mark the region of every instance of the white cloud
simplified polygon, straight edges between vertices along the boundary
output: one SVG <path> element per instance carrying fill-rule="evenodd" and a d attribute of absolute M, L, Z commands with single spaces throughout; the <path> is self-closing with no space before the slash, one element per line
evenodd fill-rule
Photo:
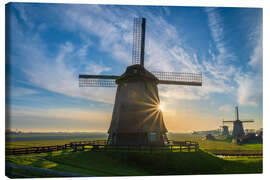
<path fill-rule="evenodd" d="M 224 111 L 229 112 L 233 110 L 233 109 L 232 105 L 224 105 L 222 106 L 221 106 L 217 109 L 220 111 Z"/>
<path fill-rule="evenodd" d="M 11 97 L 12 98 L 25 97 L 23 96 L 29 95 L 38 94 L 39 92 L 35 90 L 21 87 L 12 87 L 11 85 L 11 89 L 9 89 L 6 93 L 6 95 Z"/>
<path fill-rule="evenodd" d="M 72 66 L 70 62 L 77 61 L 77 67 L 80 65 L 80 60 L 73 56 L 80 50 L 80 47 L 75 47 L 72 43 L 68 42 L 60 45 L 58 52 L 54 57 L 49 56 L 46 49 L 42 46 L 39 45 L 43 44 L 41 39 L 36 37 L 35 39 L 22 39 L 22 41 L 16 44 L 18 54 L 22 54 L 24 58 L 24 62 L 17 61 L 14 65 L 18 66 L 26 75 L 28 80 L 32 85 L 43 88 L 48 90 L 66 95 L 73 97 L 77 97 L 92 100 L 109 103 L 114 103 L 115 89 L 113 88 L 97 88 L 93 89 L 89 88 L 79 88 L 78 84 L 79 84 L 78 78 L 79 72 L 78 73 L 79 68 Z M 93 61 L 82 61 L 82 64 L 86 65 L 84 70 L 95 73 L 100 73 L 104 71 L 111 69 L 101 64 L 97 64 Z"/>
<path fill-rule="evenodd" d="M 18 11 L 20 15 L 20 16 L 23 21 L 28 27 L 33 28 L 34 26 L 34 25 L 31 21 L 31 15 L 30 17 L 27 11 L 27 8 L 30 6 L 23 4 L 21 4 L 17 6 L 15 3 L 14 6 Z"/>
<path fill-rule="evenodd" d="M 64 14 L 65 18 L 61 19 L 63 25 L 68 28 L 72 31 L 89 34 L 97 36 L 100 40 L 100 50 L 109 53 L 115 57 L 119 62 L 127 64 L 127 63 L 131 64 L 131 49 L 132 29 L 128 27 L 130 27 L 133 23 L 126 20 L 126 16 L 124 16 L 112 8 L 101 8 L 97 6 L 89 8 L 86 6 L 75 6 L 71 7 L 65 7 L 65 10 L 61 10 Z"/>
<path fill-rule="evenodd" d="M 79 97 L 99 101 L 109 103 L 113 103 L 114 97 L 114 91 L 116 91 L 112 89 L 100 88 L 95 89 L 87 88 L 79 88 L 78 83 L 78 76 L 77 69 L 68 65 L 68 61 L 70 61 L 69 57 L 73 53 L 73 49 L 71 43 L 66 43 L 60 50 L 56 59 L 56 61 L 51 61 L 51 63 L 43 63 L 43 61 L 48 62 L 48 58 L 40 52 L 44 57 L 38 56 L 32 53 L 32 57 L 36 58 L 34 63 L 31 68 L 31 71 L 24 71 L 28 76 L 30 81 L 37 86 L 44 88 L 48 90 L 64 94 L 70 96 L 75 97 Z M 87 71 L 95 73 L 100 73 L 110 69 L 106 67 L 101 65 L 96 64 L 91 60 L 86 68 L 86 72 Z M 35 52 L 38 52 L 37 48 Z M 33 50 L 34 48 L 30 48 Z"/>
<path fill-rule="evenodd" d="M 162 98 L 166 98 L 167 99 L 172 98 L 176 100 L 196 100 L 201 99 L 201 96 L 195 93 L 194 92 L 192 88 L 186 87 L 168 86 L 167 87 L 163 87 L 159 94 Z"/>
<path fill-rule="evenodd" d="M 262 38 L 262 26 L 259 25 L 257 28 L 257 29 L 253 34 L 255 35 L 249 35 L 251 36 L 255 36 L 256 39 L 253 42 L 255 41 L 255 46 L 252 53 L 250 57 L 250 61 L 248 63 L 249 66 L 252 67 L 253 71 L 260 73 L 262 72 L 263 58 L 262 54 L 263 55 Z"/>
<path fill-rule="evenodd" d="M 213 54 L 210 49 L 209 53 L 212 57 L 214 61 L 205 61 L 203 62 L 207 72 L 208 72 L 216 79 L 214 80 L 219 80 L 219 85 L 215 86 L 217 91 L 224 89 L 224 93 L 227 92 L 232 92 L 237 94 L 237 100 L 240 105 L 257 106 L 260 101 L 262 97 L 262 75 L 261 71 L 262 63 L 262 48 L 261 44 L 262 40 L 261 35 L 261 31 L 257 30 L 257 43 L 252 54 L 248 63 L 248 66 L 252 68 L 252 71 L 248 71 L 225 64 L 229 61 L 233 61 L 236 57 L 233 52 L 230 52 L 226 43 L 224 32 L 225 30 L 223 25 L 222 18 L 219 13 L 217 8 L 206 8 L 207 16 L 208 14 L 209 25 L 211 32 L 212 37 L 215 43 L 215 45 L 218 51 L 217 55 Z M 229 81 L 237 83 L 238 87 L 234 87 L 229 85 Z"/>
<path fill-rule="evenodd" d="M 38 86 L 45 88 L 49 90 L 75 97 L 81 97 L 101 101 L 113 103 L 114 95 L 115 90 L 103 88 L 94 91 L 90 88 L 86 89 L 78 89 L 78 71 L 79 66 L 85 66 L 82 73 L 88 73 L 99 74 L 112 69 L 101 62 L 85 59 L 88 48 L 93 45 L 100 48 L 99 50 L 106 52 L 122 63 L 131 64 L 132 30 L 132 18 L 143 13 L 147 20 L 146 51 L 145 63 L 148 70 L 152 70 L 170 72 L 203 72 L 203 88 L 197 88 L 174 87 L 170 86 L 161 88 L 160 92 L 161 96 L 181 99 L 194 100 L 202 98 L 209 98 L 212 93 L 234 93 L 235 89 L 232 85 L 234 75 L 238 70 L 234 66 L 226 64 L 225 59 L 230 59 L 236 56 L 226 48 L 222 18 L 215 8 L 205 8 L 209 19 L 209 25 L 211 33 L 219 54 L 214 54 L 209 48 L 209 54 L 213 59 L 203 59 L 200 63 L 196 54 L 185 49 L 179 34 L 181 31 L 157 14 L 153 14 L 149 12 L 145 12 L 145 9 L 124 7 L 121 10 L 115 7 L 94 5 L 89 6 L 76 5 L 72 6 L 64 6 L 64 8 L 50 9 L 64 13 L 55 19 L 63 29 L 77 33 L 79 37 L 83 40 L 84 44 L 79 47 L 69 43 L 63 44 L 58 53 L 55 62 L 45 53 L 46 49 L 38 46 L 43 42 L 29 42 L 29 48 L 23 47 L 31 56 L 31 60 L 34 59 L 36 66 L 29 63 L 32 70 L 27 73 L 31 82 Z M 258 58 L 256 58 L 260 53 L 258 49 L 249 64 L 256 64 Z M 91 35 L 99 38 L 98 44 L 94 44 L 87 37 Z M 76 57 L 78 66 L 71 66 L 69 62 L 73 62 Z"/>
<path fill-rule="evenodd" d="M 104 66 L 106 65 L 101 64 L 97 64 L 92 61 L 90 61 L 90 62 L 85 69 L 87 70 L 85 71 L 89 74 L 99 74 L 103 72 L 105 72 L 111 70 L 111 68 Z"/>
<path fill-rule="evenodd" d="M 248 74 L 240 76 L 236 80 L 238 84 L 238 103 L 241 105 L 256 106 L 256 108 L 261 101 L 262 99 L 262 79 L 261 75 L 255 74 L 251 73 L 253 74 Z"/>
<path fill-rule="evenodd" d="M 125 11 L 120 11 L 116 8 L 96 6 L 96 9 L 83 7 L 77 12 L 78 7 L 68 8 L 64 13 L 67 15 L 69 23 L 66 23 L 66 26 L 70 26 L 74 32 L 79 26 L 83 31 L 85 33 L 90 33 L 96 35 L 100 39 L 101 50 L 108 52 L 117 59 L 123 62 L 130 64 L 131 60 L 132 26 L 132 19 L 139 14 L 143 14 L 147 19 L 146 51 L 145 64 L 148 70 L 171 72 L 205 72 L 204 77 L 203 88 L 195 89 L 191 90 L 187 96 L 187 90 L 182 90 L 181 97 L 180 95 L 176 96 L 181 99 L 196 99 L 203 96 L 203 98 L 208 98 L 211 93 L 222 93 L 226 92 L 226 89 L 233 89 L 229 84 L 228 80 L 235 70 L 232 66 L 227 66 L 222 63 L 218 63 L 214 61 L 204 61 L 200 64 L 195 53 L 187 52 L 184 48 L 181 38 L 179 36 L 179 30 L 160 16 L 149 12 L 145 12 L 144 9 L 126 8 Z M 213 34 L 215 38 L 219 37 L 222 32 L 222 29 L 217 27 L 217 25 L 222 23 L 213 15 L 214 22 L 210 26 L 213 30 Z M 217 40 L 218 47 L 221 53 L 217 58 L 221 60 L 221 55 L 225 57 L 228 53 L 222 43 L 222 39 Z M 166 92 L 173 88 L 168 87 Z M 76 26 L 70 25 L 71 24 L 76 24 Z M 166 94 L 173 94 L 173 89 L 171 93 Z M 217 32 L 219 28 L 221 32 Z"/>
<path fill-rule="evenodd" d="M 205 8 L 205 10 L 207 13 L 208 17 L 208 21 L 211 32 L 212 37 L 215 43 L 215 45 L 218 51 L 217 59 L 217 63 L 224 63 L 224 60 L 231 60 L 235 59 L 235 57 L 234 53 L 230 52 L 227 47 L 225 39 L 224 31 L 225 31 L 222 17 L 219 13 L 217 8 Z"/>
<path fill-rule="evenodd" d="M 262 50 L 262 34 L 261 25 L 259 25 L 256 30 L 256 31 L 249 35 L 255 37 L 255 45 L 253 50 L 250 56 L 250 61 L 249 59 L 248 65 L 252 70 L 248 72 L 241 73 L 241 72 L 237 74 L 236 79 L 238 86 L 238 103 L 242 105 L 253 106 L 257 107 L 261 102 L 262 104 L 263 89 L 262 68 L 263 61 Z"/>

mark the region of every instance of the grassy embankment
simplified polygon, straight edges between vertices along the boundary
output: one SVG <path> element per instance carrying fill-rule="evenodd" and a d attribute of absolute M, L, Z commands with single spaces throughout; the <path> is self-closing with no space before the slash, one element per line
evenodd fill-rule
<path fill-rule="evenodd" d="M 237 158 L 221 159 L 210 154 L 204 151 L 218 150 L 233 150 L 238 151 L 251 150 L 262 151 L 262 144 L 257 144 L 237 145 L 225 140 L 209 141 L 211 140 L 203 140 L 202 136 L 175 134 L 171 134 L 168 138 L 177 141 L 190 140 L 199 142 L 200 147 L 203 151 L 190 153 L 186 152 L 179 153 L 177 152 L 166 152 L 160 153 L 156 152 L 152 153 L 136 152 L 84 152 L 70 153 L 61 151 L 48 153 L 16 156 L 7 156 L 5 161 L 17 164 L 38 167 L 60 171 L 76 173 L 94 176 L 149 175 L 182 174 L 208 174 L 231 173 L 258 173 L 262 172 L 262 159 Z M 82 138 L 78 136 L 72 139 L 32 141 L 16 141 L 6 144 L 11 147 L 21 147 L 30 146 L 64 144 L 72 141 L 98 139 L 96 138 Z M 47 176 L 36 172 L 28 172 L 30 176 L 34 176 L 42 177 Z M 22 173 L 20 169 L 13 169 L 13 172 Z"/>
<path fill-rule="evenodd" d="M 186 174 L 209 174 L 232 173 L 262 173 L 262 159 L 237 159 L 224 160 L 202 151 L 196 152 L 186 152 L 182 153 L 162 152 L 164 153 L 156 152 L 152 153 L 136 152 L 95 152 L 91 151 L 72 153 L 65 153 L 61 151 L 58 152 L 46 153 L 35 155 L 8 156 L 6 160 L 12 163 L 24 165 L 51 169 L 61 171 L 83 174 L 93 176 L 110 176 L 151 175 L 166 175 L 173 174 L 177 175 Z"/>

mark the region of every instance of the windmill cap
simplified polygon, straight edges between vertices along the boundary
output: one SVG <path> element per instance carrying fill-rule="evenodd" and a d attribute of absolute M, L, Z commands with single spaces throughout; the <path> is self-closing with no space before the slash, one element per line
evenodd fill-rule
<path fill-rule="evenodd" d="M 116 80 L 116 83 L 119 84 L 124 81 L 135 80 L 142 79 L 146 80 L 150 80 L 158 82 L 158 80 L 151 72 L 147 71 L 144 67 L 139 64 L 135 64 L 135 65 L 128 66 L 124 74 L 121 75 L 119 79 Z"/>

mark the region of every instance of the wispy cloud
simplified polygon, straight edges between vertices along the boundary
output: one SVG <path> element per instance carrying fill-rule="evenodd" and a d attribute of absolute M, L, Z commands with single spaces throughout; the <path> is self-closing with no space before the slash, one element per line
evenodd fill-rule
<path fill-rule="evenodd" d="M 228 85 L 232 83 L 226 83 L 226 81 L 236 82 L 239 85 L 235 89 L 232 85 L 230 90 L 227 88 L 231 86 L 222 87 L 227 89 L 225 90 L 237 94 L 237 100 L 240 105 L 257 106 L 260 101 L 262 97 L 262 75 L 260 72 L 262 65 L 262 48 L 261 44 L 263 38 L 259 37 L 263 34 L 257 30 L 257 43 L 250 58 L 250 60 L 247 65 L 251 67 L 253 71 L 247 71 L 246 69 L 238 68 L 228 65 L 228 61 L 235 61 L 236 57 L 233 52 L 230 51 L 226 42 L 225 33 L 225 29 L 222 18 L 219 13 L 218 8 L 205 8 L 208 16 L 209 24 L 213 40 L 218 51 L 217 55 L 213 54 L 210 49 L 209 53 L 212 55 L 212 62 L 204 62 L 207 71 L 211 73 L 215 79 L 218 79 Z M 260 24 L 257 28 L 261 28 Z M 251 35 L 254 36 L 254 34 Z"/>
<path fill-rule="evenodd" d="M 242 72 L 239 72 L 236 77 L 236 79 L 238 86 L 238 103 L 242 105 L 246 105 L 253 106 L 257 107 L 261 102 L 262 104 L 263 89 L 262 91 L 263 86 L 262 69 L 263 62 L 262 49 L 263 51 L 262 44 L 262 26 L 260 23 L 256 28 L 256 30 L 251 32 L 253 33 L 248 36 L 253 36 L 256 40 L 252 42 L 256 44 L 255 45 L 249 58 L 248 64 L 247 65 L 251 70 L 247 72 L 246 71 Z"/>
<path fill-rule="evenodd" d="M 208 17 L 208 21 L 212 37 L 214 42 L 215 42 L 215 46 L 218 51 L 218 54 L 216 58 L 217 63 L 225 64 L 224 63 L 225 60 L 230 61 L 236 60 L 234 59 L 236 58 L 234 54 L 235 53 L 230 52 L 227 47 L 225 35 L 225 31 L 223 23 L 222 17 L 219 13 L 219 8 L 205 8 L 205 10 L 207 13 Z"/>
<path fill-rule="evenodd" d="M 23 97 L 29 95 L 38 94 L 39 92 L 35 90 L 27 88 L 19 87 L 11 87 L 11 89 L 9 89 L 6 93 L 7 96 L 13 98 Z"/>
<path fill-rule="evenodd" d="M 55 56 L 51 56 L 39 35 L 37 34 L 34 39 L 28 36 L 18 36 L 14 37 L 16 50 L 17 51 L 16 55 L 12 57 L 13 59 L 14 65 L 21 69 L 25 74 L 28 80 L 32 85 L 46 89 L 55 92 L 74 97 L 77 97 L 109 103 L 113 103 L 114 92 L 115 90 L 103 88 L 98 91 L 91 89 L 85 89 L 79 88 L 78 84 L 79 64 L 83 65 L 82 73 L 84 72 L 95 73 L 99 73 L 110 70 L 110 68 L 102 65 L 103 64 L 98 64 L 94 61 L 88 60 L 86 64 L 85 59 L 81 59 L 76 56 L 81 50 L 81 46 L 75 46 L 70 42 L 66 42 L 60 45 L 57 52 Z M 19 25 L 13 28 L 17 29 L 21 29 Z M 73 65 L 76 60 L 77 66 Z M 19 61 L 23 58 L 23 61 Z"/>
<path fill-rule="evenodd" d="M 233 109 L 232 105 L 225 104 L 227 105 L 223 105 L 218 108 L 219 111 L 222 111 L 231 112 Z"/>
<path fill-rule="evenodd" d="M 28 41 L 21 40 L 22 46 L 21 45 L 22 54 L 28 54 L 28 67 L 24 67 L 26 73 L 32 83 L 40 87 L 56 92 L 75 97 L 80 97 L 102 102 L 113 103 L 115 89 L 98 88 L 98 89 L 78 89 L 78 69 L 80 69 L 80 73 L 91 73 L 95 74 L 104 73 L 115 70 L 102 61 L 95 59 L 92 60 L 87 58 L 88 48 L 92 46 L 98 47 L 99 51 L 109 54 L 116 63 L 127 65 L 131 64 L 132 30 L 132 18 L 138 16 L 145 16 L 147 20 L 146 57 L 146 67 L 150 70 L 184 72 L 203 72 L 203 88 L 190 88 L 175 86 L 169 86 L 160 88 L 160 95 L 166 98 L 170 98 L 190 100 L 207 99 L 214 93 L 227 94 L 232 94 L 238 92 L 232 82 L 245 82 L 240 79 L 235 81 L 235 74 L 240 70 L 232 65 L 228 65 L 228 61 L 233 61 L 236 57 L 234 53 L 230 51 L 226 42 L 225 33 L 226 30 L 223 23 L 223 18 L 219 13 L 218 8 L 206 8 L 205 11 L 207 13 L 209 29 L 213 40 L 213 46 L 216 48 L 217 52 L 210 48 L 208 53 L 211 59 L 201 58 L 199 59 L 197 54 L 191 50 L 187 50 L 186 45 L 181 38 L 181 30 L 170 23 L 158 12 L 153 13 L 142 7 L 133 7 L 121 6 L 123 7 L 93 5 L 89 6 L 80 5 L 66 6 L 50 6 L 49 10 L 55 15 L 55 21 L 60 29 L 77 34 L 83 44 L 79 45 L 69 42 L 59 43 L 60 47 L 56 51 L 56 56 L 52 57 L 48 51 L 47 47 L 41 46 L 43 42 L 37 31 L 35 38 Z M 252 66 L 261 61 L 257 57 L 261 54 L 259 47 L 254 52 L 254 56 L 249 64 Z M 26 21 L 30 21 L 29 14 L 19 7 L 18 8 L 22 17 Z M 165 8 L 161 13 L 170 14 L 169 9 Z M 93 38 L 97 38 L 96 44 L 93 43 Z M 35 64 L 31 63 L 34 58 Z M 27 43 L 27 47 L 23 46 Z"/>

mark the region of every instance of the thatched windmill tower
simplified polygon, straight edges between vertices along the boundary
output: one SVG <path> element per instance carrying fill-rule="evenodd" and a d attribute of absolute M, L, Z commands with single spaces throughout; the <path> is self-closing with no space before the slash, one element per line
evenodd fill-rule
<path fill-rule="evenodd" d="M 145 29 L 146 18 L 134 18 L 134 25 L 133 40 L 132 61 L 133 65 L 127 67 L 125 73 L 120 76 L 96 75 L 79 75 L 79 87 L 113 87 L 117 86 L 117 90 L 113 112 L 111 123 L 108 132 L 109 133 L 108 144 L 117 145 L 148 145 L 153 144 L 160 145 L 164 145 L 167 140 L 166 134 L 167 130 L 164 123 L 162 112 L 159 107 L 160 103 L 157 85 L 160 84 L 188 85 L 193 86 L 202 86 L 202 74 L 186 73 L 158 72 L 150 72 L 144 68 Z"/>
<path fill-rule="evenodd" d="M 243 127 L 243 123 L 251 123 L 255 121 L 253 120 L 239 120 L 239 117 L 238 108 L 236 105 L 235 110 L 235 120 L 233 121 L 224 121 L 223 119 L 223 123 L 233 123 L 233 130 L 232 134 L 234 138 L 237 138 L 242 136 L 245 135 L 244 129 Z"/>

